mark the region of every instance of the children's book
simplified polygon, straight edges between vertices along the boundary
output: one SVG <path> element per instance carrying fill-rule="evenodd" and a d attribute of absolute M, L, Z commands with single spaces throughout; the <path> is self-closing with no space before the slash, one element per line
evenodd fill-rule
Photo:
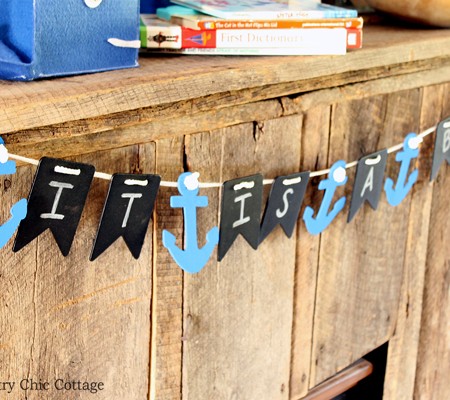
<path fill-rule="evenodd" d="M 254 30 L 250 29 L 236 30 L 207 30 L 201 31 L 178 27 L 181 31 L 176 32 L 168 27 L 159 26 L 155 29 L 151 27 L 146 28 L 146 33 L 142 32 L 145 39 L 141 43 L 141 47 L 149 49 L 174 49 L 205 48 L 224 49 L 223 54 L 231 54 L 225 49 L 244 49 L 238 53 L 243 54 L 247 49 L 250 54 L 265 54 L 282 55 L 286 54 L 305 55 L 341 55 L 346 53 L 348 37 L 346 28 L 319 29 L 262 29 Z M 219 50 L 215 54 L 221 54 Z M 256 49 L 264 49 L 259 51 Z"/>
<path fill-rule="evenodd" d="M 195 30 L 180 26 L 172 22 L 159 19 L 154 15 L 141 14 L 141 48 L 173 48 L 177 49 L 186 48 L 298 48 L 298 50 L 287 54 L 345 54 L 345 49 L 356 49 L 362 47 L 362 29 L 355 28 L 333 27 L 283 28 L 268 28 L 264 29 L 256 28 L 209 29 Z M 268 54 L 276 54 L 273 50 Z"/>
<path fill-rule="evenodd" d="M 171 48 L 180 49 L 182 46 L 182 27 L 167 21 L 159 19 L 155 14 L 140 14 L 140 30 L 141 48 Z"/>
<path fill-rule="evenodd" d="M 256 48 L 183 48 L 179 49 L 167 48 L 161 48 L 141 49 L 140 55 L 159 54 L 188 55 L 193 55 L 228 56 L 308 56 L 317 55 L 338 56 L 343 54 L 338 52 L 334 49 L 322 47 L 303 47 L 287 48 L 266 47 Z"/>
<path fill-rule="evenodd" d="M 315 0 L 220 0 L 170 0 L 173 2 L 202 12 L 206 14 L 221 18 L 232 19 L 287 19 L 310 18 L 352 18 L 357 17 L 357 11 L 354 9 L 349 9 L 321 3 Z"/>
<path fill-rule="evenodd" d="M 170 17 L 170 21 L 176 24 L 187 28 L 199 30 L 208 29 L 273 29 L 278 28 L 282 29 L 293 28 L 338 28 L 336 27 L 363 29 L 363 18 L 335 18 L 313 19 L 295 19 L 283 20 L 279 19 L 265 20 L 242 20 L 244 19 L 233 20 L 217 18 L 202 14 L 188 15 L 179 15 L 175 14 Z"/>

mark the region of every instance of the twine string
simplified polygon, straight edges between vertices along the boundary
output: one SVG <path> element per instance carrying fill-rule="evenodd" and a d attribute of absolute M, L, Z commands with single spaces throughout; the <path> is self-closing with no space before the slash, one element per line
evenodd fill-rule
<path fill-rule="evenodd" d="M 39 165 L 39 161 L 31 158 L 25 157 L 19 155 L 8 153 L 9 158 L 14 160 L 37 166 Z M 223 183 L 215 182 L 200 182 L 199 185 L 200 188 L 217 188 L 222 187 Z M 436 130 L 436 125 L 425 130 L 416 136 L 421 139 L 431 134 Z M 330 168 L 311 172 L 309 177 L 316 177 L 328 174 L 330 172 Z M 99 172 L 95 172 L 94 177 L 101 179 L 108 180 L 112 180 L 112 175 L 107 173 Z M 393 153 L 399 151 L 403 148 L 403 143 L 401 143 L 388 148 L 387 151 L 388 154 Z M 171 187 L 176 188 L 178 184 L 172 181 L 166 181 L 162 180 L 160 183 L 160 186 L 165 187 Z M 345 168 L 348 169 L 357 166 L 358 161 L 353 161 L 346 164 Z M 263 185 L 272 185 L 275 179 L 263 179 Z"/>

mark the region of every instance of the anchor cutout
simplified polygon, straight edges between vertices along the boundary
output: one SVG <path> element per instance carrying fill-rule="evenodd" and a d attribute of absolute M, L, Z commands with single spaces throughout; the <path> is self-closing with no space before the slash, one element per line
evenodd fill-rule
<path fill-rule="evenodd" d="M 324 196 L 319 210 L 315 219 L 313 216 L 314 210 L 310 206 L 306 207 L 303 216 L 308 232 L 314 235 L 320 234 L 333 220 L 344 207 L 346 201 L 346 197 L 341 197 L 335 204 L 332 210 L 328 213 L 336 188 L 345 185 L 348 179 L 345 168 L 346 164 L 342 159 L 333 164 L 328 175 L 328 179 L 322 180 L 318 186 L 319 190 L 325 190 Z"/>
<path fill-rule="evenodd" d="M 201 207 L 206 207 L 208 204 L 208 196 L 197 196 L 199 189 L 198 178 L 199 174 L 187 172 L 180 175 L 177 182 L 178 190 L 181 196 L 172 196 L 170 200 L 171 207 L 176 208 L 183 208 L 184 219 L 185 223 L 185 242 L 183 251 L 175 245 L 176 239 L 174 235 L 167 230 L 163 230 L 163 244 L 168 250 L 175 262 L 185 271 L 189 273 L 197 273 L 205 266 L 219 240 L 219 231 L 218 227 L 214 227 L 206 234 L 206 244 L 201 248 L 198 247 L 197 233 L 197 221 L 196 208 Z"/>
<path fill-rule="evenodd" d="M 409 175 L 407 183 L 406 180 L 411 160 L 418 157 L 419 152 L 418 145 L 422 142 L 422 138 L 418 137 L 415 133 L 410 133 L 405 137 L 403 147 L 404 149 L 396 154 L 396 161 L 401 162 L 401 164 L 397 182 L 394 190 L 394 183 L 392 179 L 388 178 L 386 179 L 384 187 L 386 194 L 388 203 L 393 206 L 399 205 L 408 193 L 417 180 L 418 176 L 418 169 L 416 169 Z"/>
<path fill-rule="evenodd" d="M 20 200 L 14 204 L 10 210 L 11 218 L 6 222 L 0 226 L 0 249 L 3 248 L 13 235 L 21 221 L 25 218 L 27 211 L 27 202 L 24 198 Z M 8 161 L 8 156 L 7 149 L 5 148 L 3 140 L 0 137 L 0 175 L 8 175 L 16 173 L 16 163 L 13 161 Z"/>

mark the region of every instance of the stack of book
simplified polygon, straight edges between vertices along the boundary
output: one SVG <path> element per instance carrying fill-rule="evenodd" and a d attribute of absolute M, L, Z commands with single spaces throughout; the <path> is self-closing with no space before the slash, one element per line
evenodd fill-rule
<path fill-rule="evenodd" d="M 186 54 L 235 55 L 338 55 L 345 54 L 348 49 L 357 49 L 362 47 L 362 37 L 363 19 L 359 17 L 356 10 L 324 4 L 316 0 L 171 0 L 175 5 L 157 9 L 156 15 L 141 14 L 141 47 L 149 52 L 164 52 Z"/>

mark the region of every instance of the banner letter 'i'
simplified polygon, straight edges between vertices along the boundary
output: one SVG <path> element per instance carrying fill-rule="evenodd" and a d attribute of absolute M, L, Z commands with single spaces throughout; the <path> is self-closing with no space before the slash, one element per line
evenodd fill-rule
<path fill-rule="evenodd" d="M 261 174 L 254 175 L 240 178 L 225 182 L 223 186 L 223 193 L 221 210 L 220 233 L 220 239 L 218 253 L 218 260 L 221 261 L 231 247 L 238 235 L 241 234 L 255 251 L 259 244 L 260 217 L 262 201 L 262 188 L 263 179 Z"/>
<path fill-rule="evenodd" d="M 93 177 L 95 169 L 90 165 L 43 157 L 40 161 L 28 199 L 28 213 L 25 219 L 20 223 L 12 251 L 17 252 L 28 244 L 46 230 L 50 229 L 61 252 L 65 257 L 69 253 Z"/>

